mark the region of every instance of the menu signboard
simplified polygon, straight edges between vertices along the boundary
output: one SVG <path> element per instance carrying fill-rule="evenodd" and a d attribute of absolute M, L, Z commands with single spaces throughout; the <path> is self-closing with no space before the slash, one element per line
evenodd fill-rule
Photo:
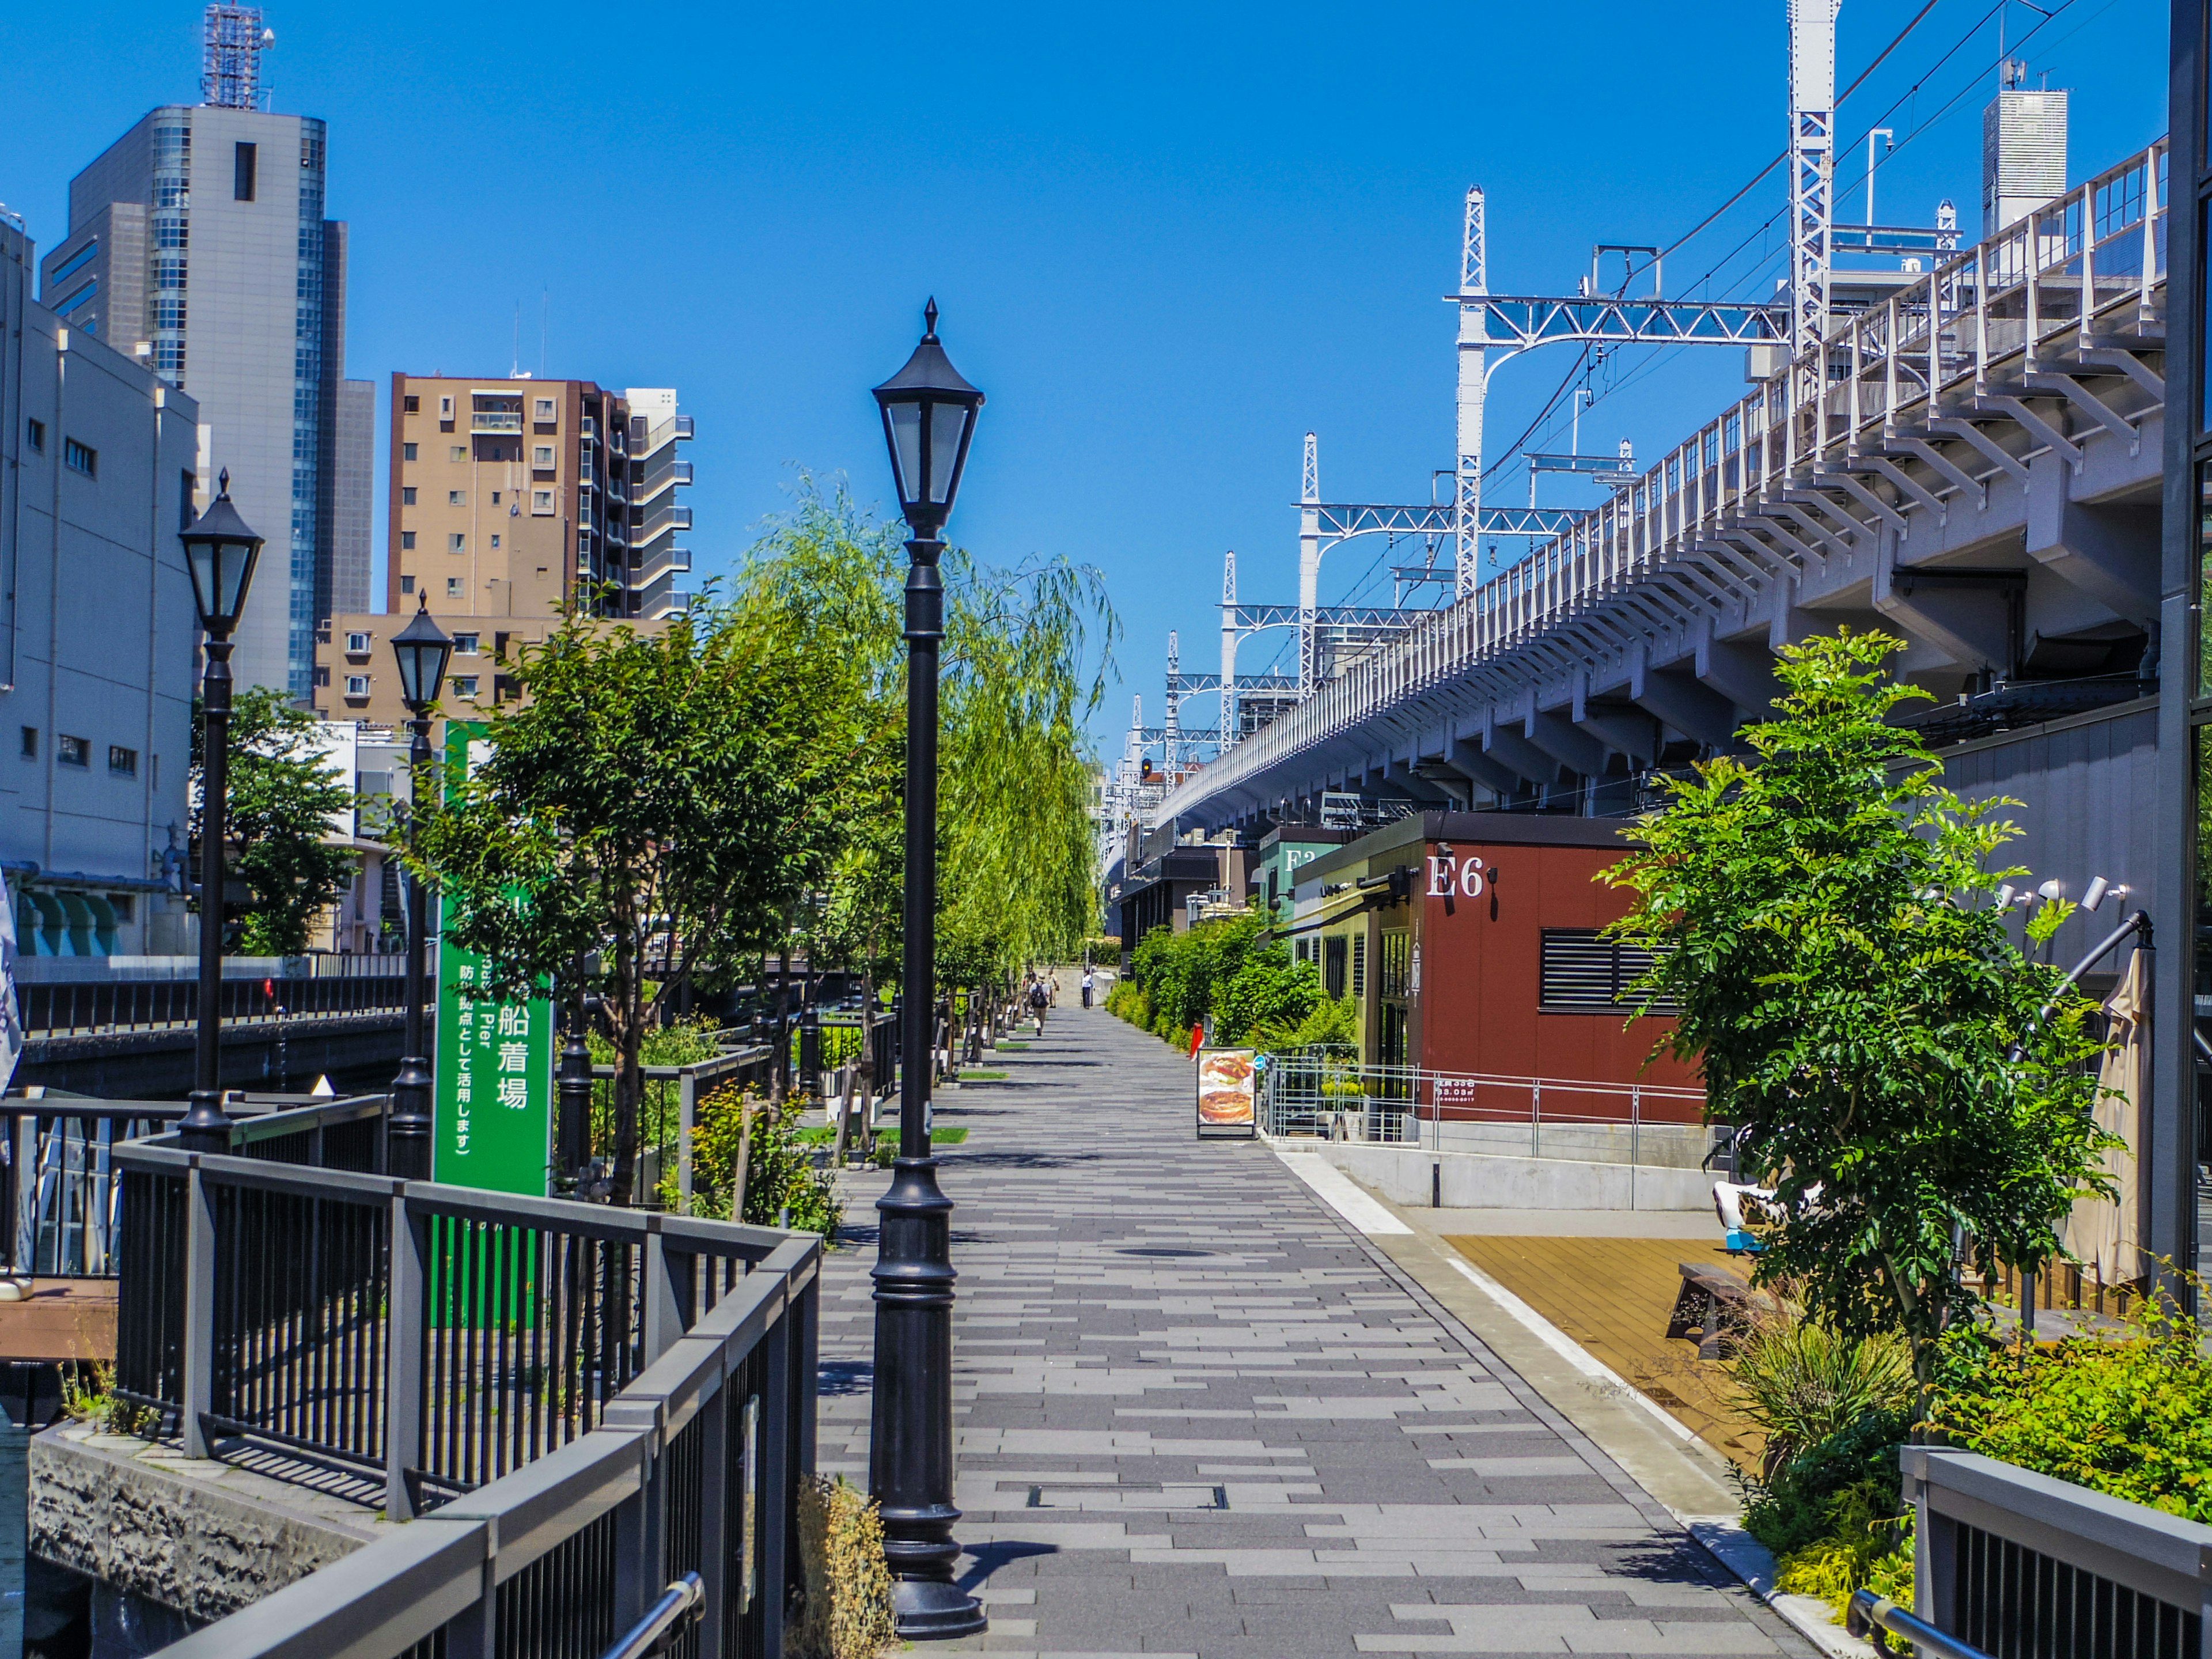
<path fill-rule="evenodd" d="M 1257 1052 L 1249 1048 L 1200 1048 L 1196 1060 L 1196 1133 L 1200 1137 L 1254 1138 L 1256 1134 L 1255 1097 L 1258 1081 Z"/>

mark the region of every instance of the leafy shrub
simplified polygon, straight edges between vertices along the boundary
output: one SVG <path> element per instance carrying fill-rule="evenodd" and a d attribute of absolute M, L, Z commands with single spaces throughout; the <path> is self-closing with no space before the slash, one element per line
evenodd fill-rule
<path fill-rule="evenodd" d="M 1334 1000 L 1324 995 L 1318 996 L 1308 1012 L 1294 1024 L 1264 1023 L 1249 1034 L 1248 1040 L 1255 1045 L 1273 1050 L 1321 1046 L 1350 1047 L 1357 1044 L 1358 1030 L 1358 1003 L 1349 996 Z"/>
<path fill-rule="evenodd" d="M 1745 1529 L 1780 1558 L 1833 1535 L 1830 1511 L 1834 1500 L 1848 1488 L 1871 1484 L 1891 1514 L 1895 1514 L 1901 1484 L 1896 1451 L 1911 1428 L 1908 1411 L 1869 1411 L 1844 1427 L 1804 1446 L 1771 1468 L 1765 1480 L 1747 1480 L 1750 1499 L 1744 1516 Z"/>
<path fill-rule="evenodd" d="M 2057 1344 L 2023 1350 L 2002 1346 L 1982 1330 L 1961 1328 L 1947 1338 L 1941 1356 L 1929 1426 L 1942 1440 L 2044 1474 L 2198 1522 L 2212 1522 L 2212 1360 L 2197 1346 L 2199 1333 L 2191 1321 L 2150 1300 L 2137 1305 L 2118 1334 L 2072 1336 Z"/>
<path fill-rule="evenodd" d="M 647 1066 L 678 1066 L 702 1063 L 715 1057 L 721 1051 L 716 1039 L 720 1024 L 710 1016 L 702 1015 L 689 1019 L 680 1019 L 665 1025 L 648 1027 L 641 1038 L 641 1064 Z M 612 1066 L 619 1062 L 614 1046 L 597 1030 L 586 1033 L 586 1042 L 594 1066 Z"/>
<path fill-rule="evenodd" d="M 778 1113 L 764 1102 L 726 1084 L 700 1100 L 693 1137 L 694 1213 L 713 1218 L 732 1219 L 733 1187 L 741 1158 L 746 1169 L 741 1213 L 734 1218 L 752 1224 L 774 1226 L 787 1208 L 792 1229 L 817 1232 L 833 1242 L 842 1218 L 842 1204 L 829 1171 L 816 1169 L 802 1139 L 797 1109 Z M 676 1172 L 672 1167 L 662 1177 L 661 1199 L 672 1208 L 676 1199 Z"/>
<path fill-rule="evenodd" d="M 1899 1515 L 1895 1490 L 1870 1480 L 1853 1483 L 1831 1497 L 1824 1510 L 1825 1535 L 1778 1559 L 1774 1586 L 1784 1593 L 1817 1597 L 1841 1619 L 1854 1592 L 1863 1586 L 1909 1607 L 1911 1599 L 1912 1553 L 1909 1517 Z"/>
<path fill-rule="evenodd" d="M 1259 1031 L 1297 1027 L 1310 1017 L 1316 1007 L 1326 1000 L 1316 965 L 1294 962 L 1285 946 L 1278 941 L 1250 950 L 1233 977 L 1218 990 L 1213 1000 L 1218 1042 L 1230 1045 L 1253 1042 Z"/>
<path fill-rule="evenodd" d="M 874 1502 L 842 1480 L 816 1476 L 802 1480 L 799 1493 L 799 1541 L 805 1584 L 795 1614 L 787 1628 L 787 1650 L 796 1659 L 874 1659 L 895 1640 L 891 1583 L 884 1551 L 880 1515 Z"/>
<path fill-rule="evenodd" d="M 1873 1413 L 1889 1419 L 1910 1413 L 1917 1402 L 1910 1347 L 1894 1334 L 1861 1339 L 1846 1338 L 1788 1310 L 1756 1316 L 1728 1364 L 1735 1405 L 1766 1437 L 1766 1466 L 1771 1471 L 1797 1450 L 1827 1440 Z"/>

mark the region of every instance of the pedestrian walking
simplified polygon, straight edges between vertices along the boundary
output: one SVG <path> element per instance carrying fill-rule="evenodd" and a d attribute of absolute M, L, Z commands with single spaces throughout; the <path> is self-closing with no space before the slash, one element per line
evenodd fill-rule
<path fill-rule="evenodd" d="M 1046 1011 L 1049 1001 L 1049 994 L 1042 980 L 1037 979 L 1031 981 L 1028 995 L 1029 1003 L 1036 1020 L 1037 1036 L 1041 1037 L 1043 1032 Z"/>
<path fill-rule="evenodd" d="M 1091 969 L 1086 966 L 1081 979 L 1081 1006 L 1087 1010 L 1093 1006 L 1094 976 Z"/>

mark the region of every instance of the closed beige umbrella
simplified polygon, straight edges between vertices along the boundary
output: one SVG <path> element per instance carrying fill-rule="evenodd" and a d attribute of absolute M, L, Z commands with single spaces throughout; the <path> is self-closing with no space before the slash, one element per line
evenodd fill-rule
<path fill-rule="evenodd" d="M 2075 1201 L 2060 1231 L 2061 1243 L 2087 1273 L 2096 1271 L 2106 1286 L 2129 1282 L 2142 1276 L 2136 1155 L 2141 1143 L 2141 1118 L 2149 1008 L 2143 951 L 2132 951 L 2126 969 L 2105 1005 L 2113 1045 L 2102 1058 L 2094 1116 L 2098 1127 L 2120 1138 L 2124 1144 L 2108 1146 L 2101 1155 L 2103 1170 L 2116 1189 L 2116 1200 L 2087 1194 Z"/>

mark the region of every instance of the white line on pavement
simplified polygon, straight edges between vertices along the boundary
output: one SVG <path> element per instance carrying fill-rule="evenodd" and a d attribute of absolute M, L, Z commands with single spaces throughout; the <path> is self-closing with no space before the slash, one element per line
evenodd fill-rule
<path fill-rule="evenodd" d="M 1644 1408 L 1674 1437 L 1686 1442 L 1695 1438 L 1693 1432 L 1583 1348 L 1516 1295 L 1461 1257 L 1448 1243 L 1439 1248 L 1446 1261 L 1506 1313 L 1583 1374 L 1620 1392 Z"/>
<path fill-rule="evenodd" d="M 1409 1235 L 1413 1231 L 1318 1153 L 1288 1153 L 1273 1147 L 1278 1156 L 1313 1192 L 1347 1222 L 1365 1236 Z"/>

